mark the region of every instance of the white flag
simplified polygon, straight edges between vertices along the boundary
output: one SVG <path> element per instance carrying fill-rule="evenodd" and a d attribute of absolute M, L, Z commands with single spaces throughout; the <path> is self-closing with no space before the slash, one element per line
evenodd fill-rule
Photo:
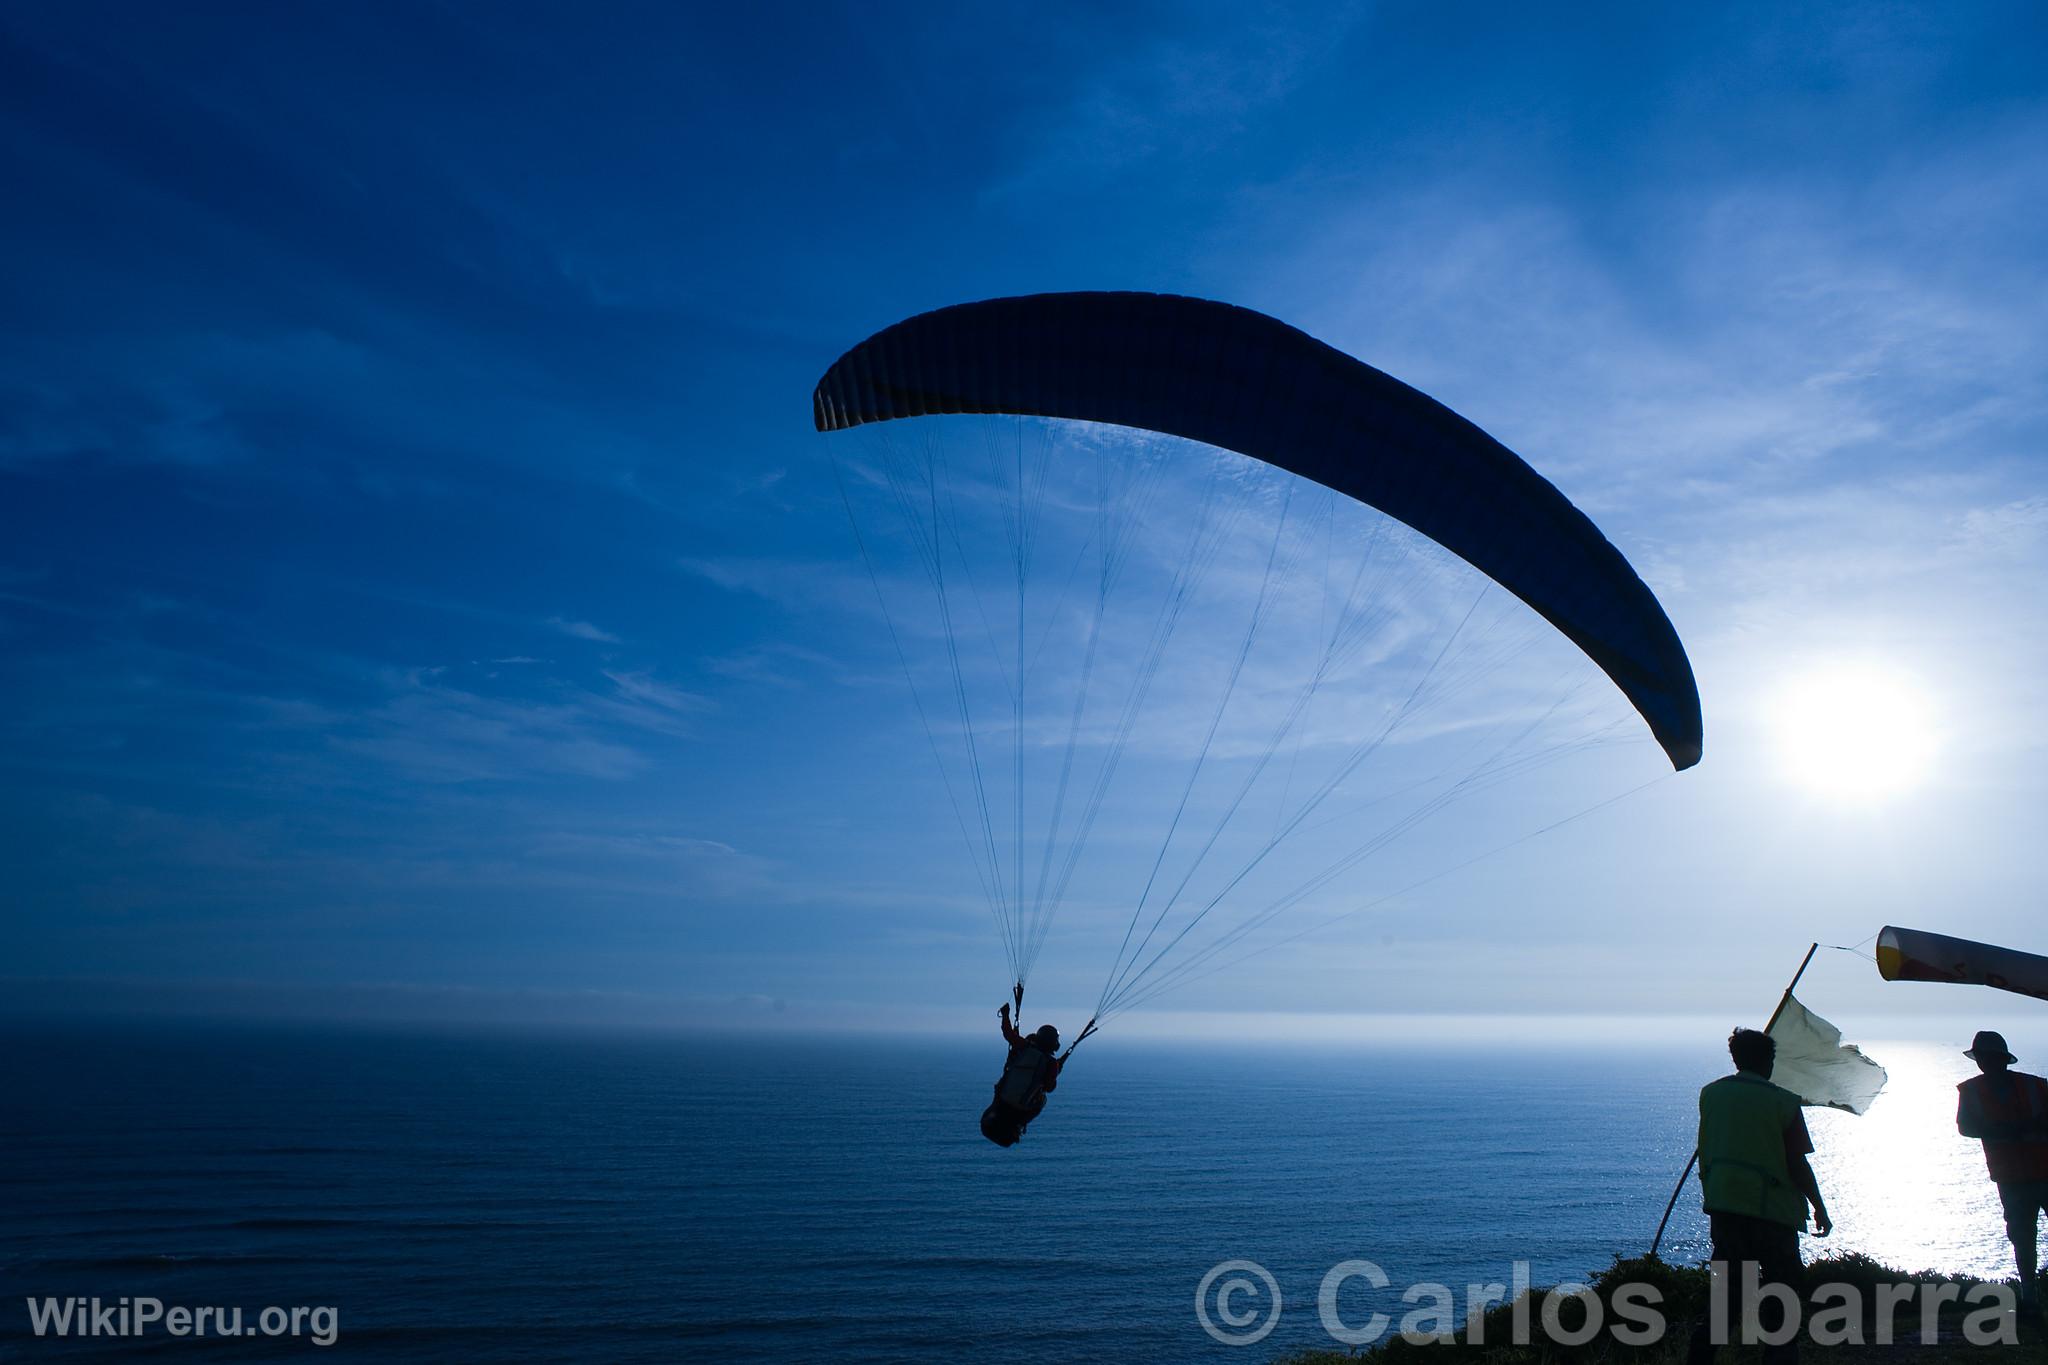
<path fill-rule="evenodd" d="M 1831 1107 L 1862 1115 L 1888 1080 L 1886 1070 L 1852 1044 L 1844 1044 L 1840 1030 L 1789 996 L 1769 1032 L 1778 1047 L 1771 1082 L 1800 1096 L 1804 1105 Z"/>

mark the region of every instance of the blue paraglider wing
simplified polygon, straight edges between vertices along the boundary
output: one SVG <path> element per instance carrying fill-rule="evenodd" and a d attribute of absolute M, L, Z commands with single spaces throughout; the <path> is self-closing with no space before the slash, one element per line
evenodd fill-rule
<path fill-rule="evenodd" d="M 1421 392 L 1273 318 L 1232 305 L 1176 296 L 1123 292 L 1085 292 L 1005 298 L 944 308 L 893 325 L 853 347 L 828 370 L 813 393 L 816 427 L 827 432 L 885 420 L 938 414 L 995 413 L 1089 421 L 1149 430 L 1238 452 L 1326 486 L 1396 518 L 1459 556 L 1533 608 L 1598 664 L 1636 707 L 1677 770 L 1695 765 L 1703 749 L 1700 704 L 1689 660 L 1663 608 L 1620 552 L 1546 479 L 1484 431 Z"/>

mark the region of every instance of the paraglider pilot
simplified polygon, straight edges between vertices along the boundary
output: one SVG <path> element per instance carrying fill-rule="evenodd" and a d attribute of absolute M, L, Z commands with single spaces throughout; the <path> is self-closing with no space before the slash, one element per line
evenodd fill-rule
<path fill-rule="evenodd" d="M 1006 1003 L 999 1009 L 1001 1032 L 1010 1049 L 991 1102 L 981 1117 L 981 1131 L 989 1140 L 1007 1148 L 1020 1140 L 1029 1122 L 1043 1110 L 1047 1094 L 1055 1089 L 1062 1064 L 1059 1053 L 1060 1039 L 1057 1029 L 1051 1024 L 1042 1025 L 1030 1035 L 1024 1035 L 1012 1021 L 1010 1004 Z"/>

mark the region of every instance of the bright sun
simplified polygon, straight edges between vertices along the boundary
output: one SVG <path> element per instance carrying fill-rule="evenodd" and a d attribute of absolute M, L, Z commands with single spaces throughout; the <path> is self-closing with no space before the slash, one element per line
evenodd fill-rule
<path fill-rule="evenodd" d="M 1937 724 L 1932 703 L 1918 684 L 1902 671 L 1876 662 L 1841 662 L 1813 669 L 1795 678 L 1779 695 L 1775 709 L 1779 750 L 1789 777 L 1812 792 L 1842 802 L 1869 802 L 1900 794 L 1916 785 L 1932 766 L 1937 747 Z"/>

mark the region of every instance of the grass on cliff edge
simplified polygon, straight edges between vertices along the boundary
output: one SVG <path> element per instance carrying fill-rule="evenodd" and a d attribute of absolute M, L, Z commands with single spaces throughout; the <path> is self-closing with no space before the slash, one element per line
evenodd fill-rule
<path fill-rule="evenodd" d="M 1529 1290 L 1523 1319 L 1531 1325 L 1526 1344 L 1515 1345 L 1516 1308 L 1504 1304 L 1485 1313 L 1476 1344 L 1463 1323 L 1454 1338 L 1411 1342 L 1398 1336 L 1398 1317 L 1380 1342 L 1354 1349 L 1311 1349 L 1280 1357 L 1274 1365 L 1334 1365 L 1364 1361 L 1379 1365 L 1549 1365 L 1566 1361 L 1578 1365 L 1654 1365 L 1685 1360 L 1691 1326 L 1708 1312 L 1709 1277 L 1705 1267 L 1681 1267 L 1648 1257 L 1620 1261 L 1588 1278 L 1588 1286 L 1600 1303 L 1602 1330 L 1583 1346 L 1566 1346 L 1546 1339 L 1541 1325 L 1546 1300 L 1559 1297 L 1551 1312 L 1569 1335 L 1585 1326 L 1587 1307 L 1544 1287 Z M 1808 1321 L 1840 1300 L 1814 1299 L 1820 1285 L 1846 1285 L 1856 1290 L 1863 1308 L 1857 1336 L 1839 1344 L 1819 1344 L 1801 1335 L 1801 1362 L 1833 1362 L 1876 1358 L 1903 1363 L 1996 1360 L 2001 1365 L 2048 1365 L 2048 1333 L 2038 1312 L 2023 1308 L 2005 1328 L 2017 1344 L 1972 1345 L 1965 1337 L 1964 1322 L 1983 1305 L 1947 1301 L 1936 1316 L 1936 1342 L 1923 1343 L 1921 1290 L 1953 1285 L 1966 1297 L 1981 1281 L 1931 1272 L 1903 1273 L 1858 1254 L 1822 1257 L 1807 1267 Z M 1630 1346 L 1614 1339 L 1614 1294 L 1629 1285 L 1648 1285 L 1657 1291 L 1656 1311 L 1669 1326 L 1659 1341 Z M 1876 1302 L 1878 1286 L 1913 1286 L 1916 1297 L 1893 1311 L 1889 1343 L 1881 1342 Z M 1730 1346 L 1716 1354 L 1717 1365 L 1748 1365 L 1759 1358 L 1758 1348 Z M 1829 1322 L 1833 1342 L 1847 1335 L 1845 1318 L 1838 1312 Z M 1642 1304 L 1640 1290 L 1631 1301 Z"/>

